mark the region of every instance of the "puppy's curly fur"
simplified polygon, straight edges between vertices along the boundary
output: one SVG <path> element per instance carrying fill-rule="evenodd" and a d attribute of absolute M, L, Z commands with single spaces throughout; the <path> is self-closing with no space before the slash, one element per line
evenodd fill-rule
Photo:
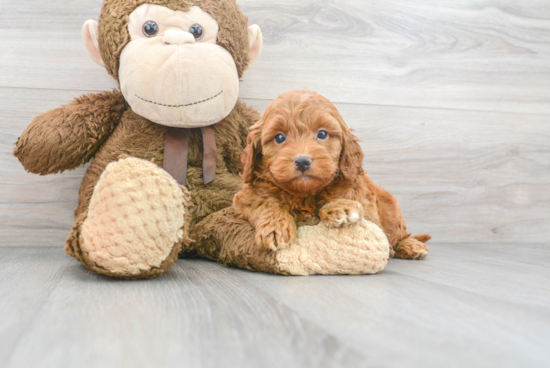
<path fill-rule="evenodd" d="M 244 188 L 235 196 L 234 205 L 237 216 L 248 221 L 255 227 L 257 244 L 276 251 L 294 241 L 298 224 L 312 225 L 321 222 L 332 227 L 348 226 L 364 218 L 377 224 L 384 230 L 392 247 L 392 256 L 407 259 L 422 259 L 427 257 L 429 251 L 424 243 L 430 239 L 429 235 L 411 236 L 407 232 L 398 201 L 382 188 L 373 184 L 362 168 L 364 155 L 356 137 L 352 133 L 334 105 L 327 99 L 316 93 L 308 91 L 294 91 L 282 95 L 269 106 L 261 120 L 252 127 L 242 159 Z"/>

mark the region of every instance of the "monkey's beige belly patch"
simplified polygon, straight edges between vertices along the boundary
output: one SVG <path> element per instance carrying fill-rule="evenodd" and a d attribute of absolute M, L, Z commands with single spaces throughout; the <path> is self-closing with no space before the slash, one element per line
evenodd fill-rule
<path fill-rule="evenodd" d="M 390 245 L 384 232 L 376 225 L 366 220 L 363 220 L 353 225 L 340 228 L 328 227 L 322 223 L 315 226 L 307 226 L 298 228 L 298 236 L 294 243 L 288 247 L 277 252 L 276 257 L 279 267 L 282 271 L 295 275 L 336 274 L 374 274 L 384 269 L 390 257 Z"/>
<path fill-rule="evenodd" d="M 87 218 L 82 226 L 81 237 L 82 249 L 94 263 L 108 271 L 136 275 L 143 271 L 159 266 L 169 255 L 175 244 L 182 240 L 184 220 L 183 192 L 173 178 L 163 170 L 149 162 L 135 158 L 126 158 L 108 165 L 95 188 L 90 205 Z"/>

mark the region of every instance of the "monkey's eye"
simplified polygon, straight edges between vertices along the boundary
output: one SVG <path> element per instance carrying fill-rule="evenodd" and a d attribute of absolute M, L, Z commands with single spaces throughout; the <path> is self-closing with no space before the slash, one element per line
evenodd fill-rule
<path fill-rule="evenodd" d="M 317 139 L 324 141 L 328 139 L 329 138 L 329 134 L 325 131 L 324 130 L 320 130 L 317 134 Z"/>
<path fill-rule="evenodd" d="M 194 37 L 197 40 L 201 39 L 203 35 L 203 27 L 199 24 L 194 24 L 190 27 L 189 31 Z"/>
<path fill-rule="evenodd" d="M 143 26 L 143 31 L 144 35 L 148 37 L 152 37 L 156 36 L 159 32 L 159 27 L 157 23 L 153 21 L 147 21 Z"/>
<path fill-rule="evenodd" d="M 284 143 L 286 140 L 286 136 L 283 134 L 281 133 L 277 135 L 274 140 L 276 144 L 280 145 Z"/>

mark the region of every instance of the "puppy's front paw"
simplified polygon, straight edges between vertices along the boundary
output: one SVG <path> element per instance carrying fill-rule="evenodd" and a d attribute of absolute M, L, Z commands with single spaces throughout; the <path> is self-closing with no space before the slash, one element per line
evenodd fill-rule
<path fill-rule="evenodd" d="M 329 227 L 341 227 L 350 225 L 359 221 L 363 218 L 363 207 L 361 203 L 357 201 L 345 199 L 338 199 L 331 202 L 322 207 L 319 213 L 319 217 L 324 224 Z"/>
<path fill-rule="evenodd" d="M 274 217 L 262 222 L 256 226 L 256 233 L 255 240 L 258 245 L 270 250 L 276 251 L 289 245 L 296 237 L 297 228 L 294 219 L 289 215 L 279 219 Z"/>

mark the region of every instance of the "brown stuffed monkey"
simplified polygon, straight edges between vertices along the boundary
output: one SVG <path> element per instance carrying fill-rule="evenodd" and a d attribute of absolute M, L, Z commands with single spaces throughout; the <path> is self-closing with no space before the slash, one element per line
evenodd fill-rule
<path fill-rule="evenodd" d="M 261 118 L 258 112 L 238 100 L 239 80 L 247 68 L 260 56 L 263 37 L 258 26 L 250 26 L 234 0 L 104 0 L 99 21 L 87 21 L 83 29 L 84 42 L 92 58 L 119 82 L 119 90 L 83 96 L 67 105 L 48 112 L 36 118 L 18 140 L 14 153 L 29 172 L 45 175 L 74 169 L 92 160 L 81 185 L 75 223 L 66 243 L 66 251 L 95 273 L 130 279 L 155 277 L 166 271 L 181 254 L 195 253 L 227 264 L 252 270 L 284 274 L 341 273 L 371 273 L 380 271 L 388 261 L 389 247 L 382 231 L 366 223 L 353 229 L 330 230 L 311 227 L 298 230 L 303 236 L 292 246 L 280 252 L 269 252 L 255 245 L 254 230 L 248 223 L 236 219 L 230 207 L 234 196 L 241 188 L 241 158 L 250 126 Z M 359 234 L 349 253 L 342 252 L 339 244 L 345 231 Z"/>

